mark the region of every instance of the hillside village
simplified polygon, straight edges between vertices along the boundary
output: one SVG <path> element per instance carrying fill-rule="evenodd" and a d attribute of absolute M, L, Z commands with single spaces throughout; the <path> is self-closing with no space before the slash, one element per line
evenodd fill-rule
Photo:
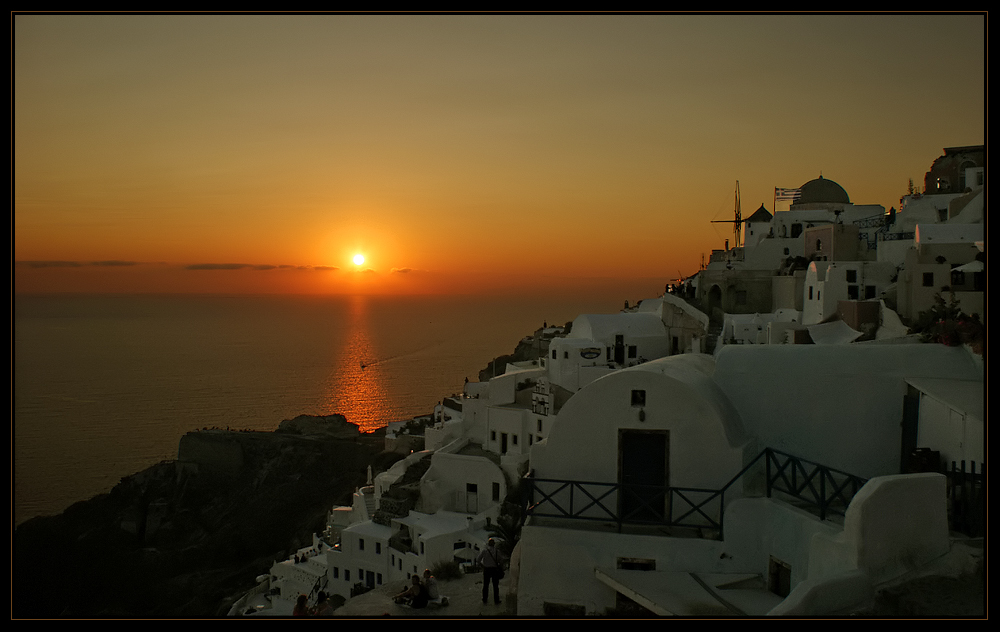
<path fill-rule="evenodd" d="M 865 611 L 882 588 L 923 573 L 945 558 L 959 574 L 982 564 L 985 403 L 985 147 L 948 147 L 929 167 L 921 193 L 911 189 L 896 209 L 852 202 L 847 190 L 824 176 L 776 193 L 774 203 L 788 200 L 788 210 L 761 207 L 744 220 L 737 214 L 732 245 L 713 252 L 704 269 L 615 314 L 582 314 L 566 326 L 543 326 L 520 346 L 538 352 L 442 400 L 430 416 L 389 425 L 385 447 L 406 456 L 356 490 L 352 505 L 332 508 L 326 530 L 291 558 L 276 562 L 254 590 L 233 606 L 233 613 L 289 614 L 300 593 L 313 603 L 320 590 L 346 599 L 381 586 L 402 586 L 414 574 L 448 565 L 470 570 L 488 538 L 499 537 L 510 554 L 506 613 L 520 615 L 830 615 Z"/>

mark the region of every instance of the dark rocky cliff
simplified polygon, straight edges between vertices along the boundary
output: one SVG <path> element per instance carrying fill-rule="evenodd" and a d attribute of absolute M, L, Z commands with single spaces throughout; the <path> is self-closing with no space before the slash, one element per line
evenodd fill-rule
<path fill-rule="evenodd" d="M 165 616 L 202 616 L 225 613 L 233 600 L 276 560 L 311 542 L 312 532 L 322 532 L 327 512 L 334 504 L 347 503 L 354 488 L 365 483 L 366 469 L 383 447 L 383 433 L 364 435 L 338 415 L 322 418 L 304 416 L 284 422 L 276 433 L 206 430 L 187 434 L 181 441 L 178 461 L 163 462 L 126 478 L 109 493 L 75 504 L 58 516 L 34 518 L 17 527 L 13 535 L 12 617 Z"/>

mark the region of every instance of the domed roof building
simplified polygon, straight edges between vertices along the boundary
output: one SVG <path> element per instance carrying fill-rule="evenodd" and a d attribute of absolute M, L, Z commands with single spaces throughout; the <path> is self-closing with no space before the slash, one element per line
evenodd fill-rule
<path fill-rule="evenodd" d="M 851 204 L 849 196 L 843 187 L 834 181 L 820 177 L 802 185 L 799 194 L 789 210 L 831 209 L 831 205 L 840 205 Z"/>

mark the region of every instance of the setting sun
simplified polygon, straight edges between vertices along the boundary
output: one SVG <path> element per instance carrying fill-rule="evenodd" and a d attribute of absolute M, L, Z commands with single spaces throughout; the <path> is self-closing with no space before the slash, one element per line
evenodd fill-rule
<path fill-rule="evenodd" d="M 353 261 L 355 265 L 359 265 L 359 266 L 363 264 L 365 260 L 365 257 L 361 254 L 357 254 L 353 256 Z"/>

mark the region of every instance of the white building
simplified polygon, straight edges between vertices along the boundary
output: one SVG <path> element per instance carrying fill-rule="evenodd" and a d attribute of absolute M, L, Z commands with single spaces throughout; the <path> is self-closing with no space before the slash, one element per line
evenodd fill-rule
<path fill-rule="evenodd" d="M 985 236 L 983 223 L 973 224 L 921 224 L 916 227 L 913 245 L 907 252 L 898 283 L 897 292 L 898 312 L 903 317 L 913 320 L 922 312 L 932 308 L 938 295 L 948 300 L 950 293 L 954 292 L 962 310 L 967 314 L 984 316 L 985 265 L 978 258 L 985 250 Z"/>
<path fill-rule="evenodd" d="M 578 316 L 574 321 L 570 332 L 566 337 L 551 340 L 547 362 L 549 382 L 573 393 L 601 376 L 622 368 L 667 355 L 670 349 L 665 326 L 661 316 L 651 310 L 613 314 L 586 314 Z"/>
<path fill-rule="evenodd" d="M 805 277 L 802 316 L 802 324 L 809 325 L 823 322 L 837 313 L 839 301 L 879 301 L 894 280 L 897 273 L 897 267 L 891 263 L 868 261 L 814 261 L 809 264 Z"/>
<path fill-rule="evenodd" d="M 903 452 L 911 446 L 950 450 L 952 433 L 941 432 L 944 418 L 960 411 L 963 433 L 976 435 L 975 411 L 950 409 L 947 415 L 930 405 L 916 422 L 919 438 L 939 445 L 909 446 L 901 428 L 905 400 L 914 382 L 929 391 L 940 380 L 960 381 L 967 390 L 952 399 L 959 402 L 983 393 L 982 362 L 966 350 L 935 345 L 727 346 L 714 361 L 706 356 L 669 357 L 608 375 L 581 389 L 564 407 L 547 440 L 532 449 L 533 511 L 522 532 L 517 614 L 540 615 L 557 611 L 602 614 L 621 607 L 623 595 L 659 614 L 827 614 L 863 604 L 879 583 L 893 579 L 949 551 L 944 477 L 938 474 L 899 475 Z M 825 519 L 806 511 L 778 490 L 792 480 L 792 471 L 819 487 L 818 480 L 840 492 L 818 502 L 824 513 L 839 504 L 845 515 L 842 520 Z M 631 491 L 621 485 L 647 483 Z"/>

